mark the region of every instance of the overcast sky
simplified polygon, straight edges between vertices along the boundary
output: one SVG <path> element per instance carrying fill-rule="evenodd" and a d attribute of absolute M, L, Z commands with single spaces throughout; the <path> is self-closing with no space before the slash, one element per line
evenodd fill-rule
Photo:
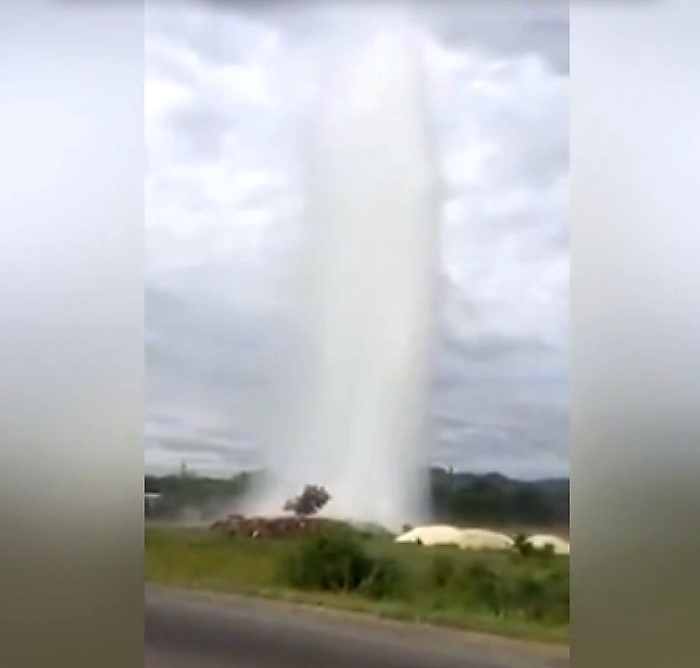
<path fill-rule="evenodd" d="M 260 464 L 257 424 L 264 412 L 270 353 L 277 335 L 286 268 L 303 199 L 300 162 L 305 114 L 318 86 L 318 59 L 326 45 L 342 38 L 344 27 L 368 10 L 354 4 L 260 2 L 255 10 L 239 4 L 147 3 L 145 114 L 148 161 L 146 226 L 146 349 L 148 388 L 145 457 L 148 471 L 173 470 L 182 462 L 202 473 L 230 474 Z M 415 20 L 420 23 L 428 68 L 429 106 L 440 143 L 442 168 L 447 186 L 442 218 L 444 289 L 442 350 L 434 381 L 435 442 L 430 446 L 431 462 L 474 471 L 498 471 L 524 477 L 568 474 L 569 365 L 568 104 L 568 3 L 507 3 L 505 11 L 481 10 L 472 3 L 426 3 Z"/>

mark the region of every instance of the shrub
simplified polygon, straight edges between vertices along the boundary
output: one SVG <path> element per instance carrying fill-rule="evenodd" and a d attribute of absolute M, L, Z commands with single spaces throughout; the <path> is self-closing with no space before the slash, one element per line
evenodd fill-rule
<path fill-rule="evenodd" d="M 293 587 L 322 591 L 352 592 L 375 599 L 428 600 L 432 606 L 453 608 L 457 606 L 472 610 L 488 612 L 499 617 L 515 616 L 546 624 L 565 624 L 569 622 L 569 560 L 562 560 L 537 549 L 526 558 L 517 555 L 517 563 L 510 563 L 506 560 L 457 553 L 436 552 L 426 563 L 427 569 L 413 571 L 408 565 L 390 556 L 377 556 L 372 553 L 359 534 L 348 527 L 335 526 L 303 539 L 285 563 L 284 581 Z M 407 585 L 411 582 L 419 588 L 415 592 Z"/>
<path fill-rule="evenodd" d="M 363 545 L 350 530 L 335 528 L 304 539 L 296 552 L 292 554 L 286 565 L 286 580 L 293 586 L 306 589 L 331 590 L 342 590 L 349 591 L 356 590 L 372 575 L 374 567 L 373 561 L 366 552 Z"/>
<path fill-rule="evenodd" d="M 528 539 L 526 535 L 522 534 L 518 534 L 514 539 L 513 547 L 514 547 L 516 554 L 522 557 L 527 557 L 532 555 L 535 553 L 535 549 Z"/>
<path fill-rule="evenodd" d="M 541 560 L 547 563 L 553 562 L 556 557 L 556 554 L 553 545 L 549 544 L 545 544 L 541 549 L 537 551 L 537 556 L 539 556 Z"/>
<path fill-rule="evenodd" d="M 511 607 L 526 617 L 537 620 L 542 620 L 547 611 L 547 589 L 545 584 L 542 579 L 528 573 L 521 576 L 515 581 L 511 595 Z"/>
<path fill-rule="evenodd" d="M 506 613 L 506 595 L 503 579 L 484 562 L 478 561 L 467 566 L 466 570 L 462 577 L 468 599 L 479 607 L 483 607 L 500 617 Z"/>
<path fill-rule="evenodd" d="M 404 592 L 404 586 L 406 581 L 405 574 L 396 560 L 386 557 L 374 559 L 371 573 L 366 580 L 362 583 L 360 588 L 361 592 L 374 599 L 380 599 L 394 596 L 401 596 Z"/>
<path fill-rule="evenodd" d="M 376 599 L 398 594 L 402 592 L 405 579 L 404 573 L 396 560 L 386 557 L 377 558 L 370 555 L 357 534 L 346 528 L 331 528 L 322 533 L 304 539 L 297 550 L 290 556 L 285 565 L 284 579 L 291 586 L 310 590 L 357 592 Z"/>
<path fill-rule="evenodd" d="M 550 571 L 545 578 L 545 586 L 548 594 L 546 619 L 554 623 L 569 623 L 570 619 L 570 585 L 569 568 L 565 569 Z"/>
<path fill-rule="evenodd" d="M 441 589 L 446 587 L 454 581 L 456 569 L 454 560 L 449 556 L 445 554 L 438 554 L 432 559 L 430 575 L 431 584 L 436 587 Z"/>
<path fill-rule="evenodd" d="M 545 562 L 550 562 L 554 560 L 556 556 L 555 550 L 553 545 L 548 543 L 539 548 L 534 546 L 524 534 L 519 534 L 514 537 L 513 552 L 516 561 L 519 559 L 524 559 L 537 558 Z"/>
<path fill-rule="evenodd" d="M 550 564 L 543 568 L 541 563 L 524 571 L 520 570 L 512 573 L 504 582 L 506 612 L 539 622 L 560 624 L 569 622 L 569 573 L 567 568 L 556 568 Z"/>

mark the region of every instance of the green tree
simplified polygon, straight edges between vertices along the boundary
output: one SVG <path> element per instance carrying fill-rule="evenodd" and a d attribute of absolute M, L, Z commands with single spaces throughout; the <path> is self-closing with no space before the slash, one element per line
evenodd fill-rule
<path fill-rule="evenodd" d="M 327 504 L 331 497 L 325 488 L 317 485 L 307 485 L 299 495 L 287 501 L 284 506 L 284 510 L 293 512 L 296 516 L 305 517 L 311 516 L 317 513 Z"/>

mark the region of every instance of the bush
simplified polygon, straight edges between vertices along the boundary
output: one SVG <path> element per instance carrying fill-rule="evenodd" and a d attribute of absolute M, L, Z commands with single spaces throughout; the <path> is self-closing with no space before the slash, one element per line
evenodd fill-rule
<path fill-rule="evenodd" d="M 507 610 L 507 596 L 503 578 L 484 562 L 478 561 L 468 565 L 462 577 L 462 582 L 467 597 L 470 602 L 478 607 L 485 608 L 497 616 L 503 616 Z"/>
<path fill-rule="evenodd" d="M 519 534 L 514 538 L 514 542 L 513 546 L 516 553 L 517 554 L 522 557 L 529 557 L 535 553 L 535 548 L 529 541 L 525 534 Z"/>
<path fill-rule="evenodd" d="M 546 573 L 526 572 L 520 574 L 509 582 L 508 588 L 508 609 L 509 613 L 535 621 L 558 624 L 569 623 L 569 583 L 568 576 L 563 573 L 552 572 Z"/>
<path fill-rule="evenodd" d="M 373 560 L 373 566 L 372 571 L 369 576 L 362 584 L 360 588 L 361 592 L 374 599 L 380 599 L 395 596 L 401 596 L 404 592 L 404 586 L 406 582 L 405 574 L 396 560 L 386 557 Z"/>
<path fill-rule="evenodd" d="M 440 589 L 444 588 L 453 583 L 456 572 L 455 563 L 452 557 L 444 554 L 438 554 L 433 559 L 431 566 L 430 579 L 432 585 Z"/>
<path fill-rule="evenodd" d="M 427 569 L 412 569 L 410 565 L 390 556 L 377 556 L 371 552 L 359 533 L 349 528 L 336 526 L 304 538 L 285 563 L 284 582 L 296 588 L 321 591 L 352 592 L 374 599 L 398 599 L 428 602 L 432 606 L 488 612 L 499 617 L 513 616 L 545 624 L 565 624 L 569 622 L 569 560 L 561 560 L 543 551 L 528 552 L 528 557 L 516 556 L 516 563 L 488 557 L 475 557 L 458 552 L 454 554 L 436 552 L 426 564 Z"/>
<path fill-rule="evenodd" d="M 469 565 L 459 574 L 458 587 L 462 591 L 463 601 L 467 606 L 487 610 L 498 616 L 516 616 L 543 623 L 562 624 L 568 623 L 570 618 L 569 593 L 569 568 L 556 568 L 552 563 L 543 568 L 544 564 L 535 562 L 526 569 L 507 569 L 503 571 L 497 571 L 491 568 L 484 562 L 478 561 Z"/>
<path fill-rule="evenodd" d="M 553 562 L 557 556 L 554 549 L 554 546 L 550 544 L 546 544 L 539 550 L 537 555 L 540 559 L 546 563 Z"/>
<path fill-rule="evenodd" d="M 334 528 L 317 535 L 306 538 L 286 562 L 284 576 L 287 583 L 294 587 L 311 590 L 357 592 L 377 599 L 400 593 L 405 582 L 404 574 L 396 561 L 387 557 L 375 558 L 368 553 L 359 536 L 349 529 L 341 528 Z"/>
<path fill-rule="evenodd" d="M 568 568 L 549 572 L 544 581 L 547 594 L 547 612 L 544 618 L 553 623 L 569 623 L 570 619 L 570 582 L 569 571 Z"/>
<path fill-rule="evenodd" d="M 523 575 L 514 582 L 511 594 L 511 607 L 518 611 L 522 615 L 529 618 L 541 621 L 547 612 L 547 590 L 545 582 L 540 578 L 528 573 Z"/>
<path fill-rule="evenodd" d="M 554 546 L 550 544 L 546 544 L 539 548 L 535 547 L 524 534 L 519 534 L 514 538 L 513 553 L 515 560 L 537 558 L 545 562 L 552 562 L 556 556 Z"/>

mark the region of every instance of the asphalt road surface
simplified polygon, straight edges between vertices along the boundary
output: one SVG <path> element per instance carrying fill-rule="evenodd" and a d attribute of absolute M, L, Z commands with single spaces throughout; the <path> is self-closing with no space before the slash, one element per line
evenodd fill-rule
<path fill-rule="evenodd" d="M 379 621 L 355 615 L 302 608 L 297 606 L 233 597 L 220 597 L 147 587 L 145 594 L 145 668 L 564 668 L 569 666 L 568 649 L 546 647 L 409 624 Z"/>

